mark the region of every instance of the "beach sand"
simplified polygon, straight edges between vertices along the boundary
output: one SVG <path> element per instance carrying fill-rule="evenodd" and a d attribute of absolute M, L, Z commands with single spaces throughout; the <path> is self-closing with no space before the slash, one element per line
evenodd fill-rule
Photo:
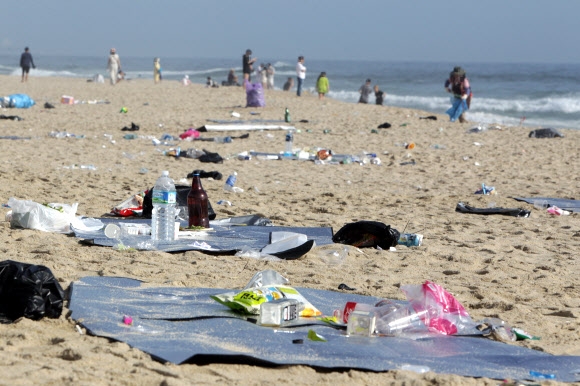
<path fill-rule="evenodd" d="M 237 170 L 240 194 L 223 193 L 223 181 L 202 180 L 218 218 L 260 213 L 276 225 L 332 227 L 335 232 L 348 223 L 360 220 L 377 220 L 402 231 L 424 234 L 423 246 L 415 248 L 399 247 L 396 252 L 351 248 L 342 266 L 326 266 L 315 249 L 296 261 L 270 262 L 231 256 L 212 256 L 197 252 L 170 254 L 152 251 L 122 253 L 109 248 L 83 246 L 72 236 L 27 229 L 11 229 L 9 222 L 1 223 L 0 242 L 3 259 L 48 266 L 65 289 L 81 277 L 93 275 L 130 277 L 155 286 L 242 288 L 257 271 L 273 268 L 291 280 L 290 285 L 330 290 L 345 282 L 361 294 L 404 300 L 400 285 L 434 281 L 449 291 L 464 305 L 474 320 L 495 316 L 542 339 L 512 343 L 558 355 L 580 355 L 580 281 L 579 276 L 580 226 L 577 215 L 555 217 L 510 197 L 580 198 L 580 130 L 562 130 L 566 138 L 528 139 L 529 127 L 509 127 L 477 133 L 466 132 L 477 123 L 451 123 L 443 112 L 434 120 L 419 119 L 433 113 L 385 106 L 348 104 L 307 94 L 299 98 L 293 93 L 266 90 L 266 108 L 245 108 L 245 92 L 240 88 L 206 88 L 201 85 L 182 86 L 178 81 L 130 80 L 115 85 L 88 83 L 84 79 L 34 78 L 22 85 L 18 76 L 1 76 L 3 94 L 26 93 L 38 102 L 32 109 L 4 109 L 1 114 L 22 116 L 22 121 L 0 120 L 0 135 L 31 137 L 29 141 L 2 139 L 0 200 L 5 203 L 12 197 L 40 202 L 79 203 L 77 215 L 100 217 L 133 194 L 152 187 L 164 169 L 178 182 L 195 169 L 221 172 L 224 177 Z M 496 385 L 498 380 L 465 378 L 452 375 L 398 371 L 375 373 L 358 371 L 318 372 L 307 366 L 272 368 L 223 364 L 201 366 L 164 364 L 123 343 L 78 333 L 67 308 L 59 319 L 21 320 L 16 324 L 0 325 L 1 384 L 68 384 L 185 385 L 197 383 L 244 384 L 399 384 Z M 288 106 L 297 132 L 293 142 L 296 148 L 328 148 L 339 154 L 377 153 L 382 165 L 319 165 L 306 161 L 237 160 L 235 156 L 241 151 L 279 152 L 284 150 L 284 131 L 251 131 L 249 138 L 222 144 L 211 142 L 180 142 L 181 149 L 204 148 L 226 157 L 223 164 L 202 163 L 197 160 L 165 156 L 146 138 L 124 140 L 121 128 L 136 122 L 141 136 L 177 135 L 191 127 L 201 127 L 209 119 L 229 119 L 232 111 L 240 112 L 242 119 L 282 119 Z M 455 213 L 458 201 L 477 207 L 525 208 L 532 211 L 530 218 Z M 79 100 L 109 100 L 110 104 L 60 104 L 61 95 L 70 95 Z M 497 195 L 474 195 L 482 183 L 496 188 Z M 66 131 L 85 138 L 51 138 L 50 131 Z M 97 170 L 73 169 L 71 165 L 95 165 Z M 370 132 L 385 121 L 393 127 Z M 233 202 L 232 207 L 215 204 L 221 199 Z M 414 150 L 406 150 L 401 144 L 415 142 Z M 202 133 L 206 137 L 241 133 Z M 54 109 L 42 108 L 46 101 L 56 105 Z M 416 165 L 400 165 L 414 159 Z"/>

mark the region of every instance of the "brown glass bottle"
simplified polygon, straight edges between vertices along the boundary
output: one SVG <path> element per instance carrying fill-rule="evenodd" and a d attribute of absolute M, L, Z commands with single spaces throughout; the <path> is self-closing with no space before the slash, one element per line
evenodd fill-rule
<path fill-rule="evenodd" d="M 194 174 L 193 177 L 191 189 L 187 197 L 187 201 L 189 221 L 189 226 L 202 226 L 209 229 L 208 202 L 208 197 L 202 186 L 199 174 Z"/>

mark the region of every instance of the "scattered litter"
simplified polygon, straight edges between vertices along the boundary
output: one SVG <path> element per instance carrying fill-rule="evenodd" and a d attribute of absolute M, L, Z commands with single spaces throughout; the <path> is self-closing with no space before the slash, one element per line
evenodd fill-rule
<path fill-rule="evenodd" d="M 560 137 L 564 137 L 564 135 L 556 129 L 552 128 L 542 128 L 544 129 L 540 129 L 534 130 L 529 133 L 529 137 L 532 138 L 549 138 Z"/>

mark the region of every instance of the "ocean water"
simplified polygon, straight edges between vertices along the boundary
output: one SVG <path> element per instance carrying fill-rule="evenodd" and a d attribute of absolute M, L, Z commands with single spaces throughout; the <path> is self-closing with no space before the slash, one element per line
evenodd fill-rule
<path fill-rule="evenodd" d="M 334 61 L 314 60 L 305 62 L 308 71 L 304 87 L 314 93 L 316 79 L 322 70 L 326 72 L 330 83 L 330 91 L 327 97 L 355 104 L 359 97 L 358 89 L 368 77 L 386 93 L 384 105 L 418 109 L 429 112 L 443 114 L 450 106 L 449 94 L 443 88 L 444 81 L 454 66 L 460 65 L 466 70 L 474 95 L 471 108 L 467 115 L 470 122 L 485 124 L 496 123 L 504 125 L 580 129 L 580 64 L 518 63 L 514 64 L 486 63 L 401 62 L 377 61 Z M 219 59 L 161 58 L 164 81 L 178 81 L 188 74 L 193 83 L 205 84 L 206 78 L 210 76 L 219 83 L 226 79 L 229 69 L 233 67 L 241 80 L 241 54 L 239 58 Z M 37 70 L 31 70 L 30 77 L 45 76 L 92 78 L 96 73 L 106 75 L 107 57 L 63 57 L 34 55 Z M 127 78 L 153 79 L 153 58 L 126 57 L 120 56 Z M 281 88 L 288 77 L 295 77 L 295 60 L 269 60 L 276 69 L 275 88 Z M 20 76 L 19 57 L 0 55 L 0 74 Z M 7 95 L 19 90 L 1 90 Z"/>

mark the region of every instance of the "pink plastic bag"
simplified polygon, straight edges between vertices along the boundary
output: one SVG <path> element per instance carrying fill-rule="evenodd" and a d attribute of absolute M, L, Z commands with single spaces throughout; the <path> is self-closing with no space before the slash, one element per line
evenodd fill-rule
<path fill-rule="evenodd" d="M 453 296 L 440 286 L 427 280 L 423 285 L 406 285 L 401 287 L 411 305 L 416 313 L 426 313 L 424 321 L 430 331 L 450 335 L 473 328 L 477 325 L 471 318 L 465 309 Z"/>

